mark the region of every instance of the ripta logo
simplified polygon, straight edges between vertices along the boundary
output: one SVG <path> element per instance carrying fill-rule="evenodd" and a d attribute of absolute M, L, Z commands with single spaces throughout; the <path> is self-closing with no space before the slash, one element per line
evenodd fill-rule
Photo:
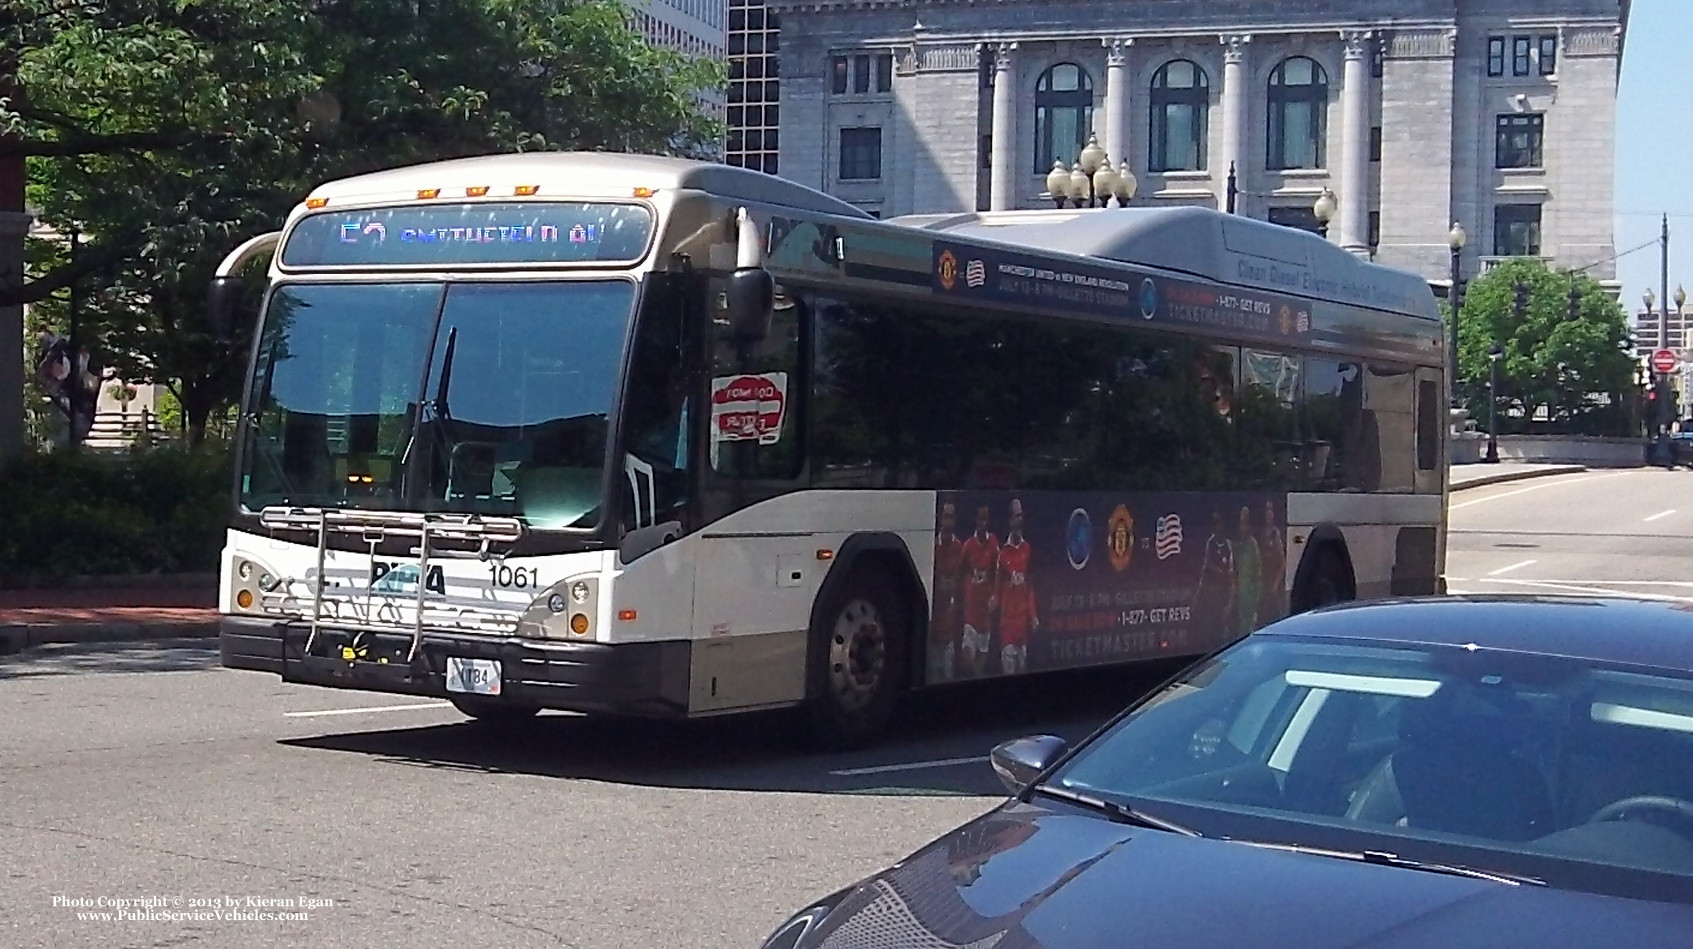
<path fill-rule="evenodd" d="M 416 595 L 419 567 L 416 563 L 397 564 L 373 560 L 371 564 L 370 587 L 373 593 L 402 594 Z M 428 571 L 425 590 L 445 596 L 444 576 L 441 565 L 432 565 Z"/>

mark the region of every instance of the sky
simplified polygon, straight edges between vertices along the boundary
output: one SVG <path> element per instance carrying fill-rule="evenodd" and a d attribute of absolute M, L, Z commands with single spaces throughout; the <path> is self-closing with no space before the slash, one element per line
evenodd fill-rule
<path fill-rule="evenodd" d="M 1642 292 L 1649 287 L 1661 298 L 1661 254 L 1657 240 L 1665 211 L 1669 214 L 1670 243 L 1669 282 L 1671 294 L 1680 283 L 1693 295 L 1693 97 L 1690 93 L 1685 66 L 1686 36 L 1693 31 L 1693 0 L 1634 0 L 1626 39 L 1618 95 L 1615 137 L 1615 242 L 1622 303 L 1633 313 L 1642 309 Z"/>

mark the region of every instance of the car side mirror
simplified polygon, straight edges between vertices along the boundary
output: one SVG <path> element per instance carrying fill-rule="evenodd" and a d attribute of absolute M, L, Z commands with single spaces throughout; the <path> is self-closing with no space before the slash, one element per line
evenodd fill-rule
<path fill-rule="evenodd" d="M 990 762 L 996 774 L 1012 794 L 1020 793 L 1068 750 L 1068 744 L 1061 738 L 1049 734 L 1017 739 L 1000 744 L 990 753 Z"/>
<path fill-rule="evenodd" d="M 245 295 L 246 281 L 242 278 L 234 276 L 214 277 L 209 289 L 207 302 L 209 323 L 219 342 L 229 342 L 234 338 L 239 311 Z"/>

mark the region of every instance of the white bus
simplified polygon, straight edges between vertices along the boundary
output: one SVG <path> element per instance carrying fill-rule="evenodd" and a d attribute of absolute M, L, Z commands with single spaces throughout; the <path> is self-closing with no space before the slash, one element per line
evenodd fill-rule
<path fill-rule="evenodd" d="M 1442 324 L 1430 288 L 1419 278 L 1362 261 L 1308 233 L 1196 208 L 1027 211 L 878 220 L 849 204 L 778 178 L 723 165 L 611 153 L 531 153 L 425 164 L 323 184 L 290 214 L 283 228 L 232 251 L 211 290 L 214 316 L 232 327 L 246 264 L 271 256 L 243 408 L 235 508 L 222 561 L 222 663 L 316 685 L 446 697 L 477 719 L 517 721 L 544 709 L 670 717 L 803 705 L 820 740 L 859 743 L 879 733 L 905 690 L 960 680 L 1205 653 L 1286 612 L 1349 598 L 1441 590 L 1446 480 Z"/>

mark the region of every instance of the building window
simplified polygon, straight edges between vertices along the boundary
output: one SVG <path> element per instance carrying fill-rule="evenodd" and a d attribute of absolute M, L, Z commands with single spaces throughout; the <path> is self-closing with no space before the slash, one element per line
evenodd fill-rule
<path fill-rule="evenodd" d="M 1544 115 L 1539 113 L 1518 114 L 1510 113 L 1496 116 L 1496 167 L 1501 169 L 1516 168 L 1538 168 L 1543 166 Z"/>
<path fill-rule="evenodd" d="M 1368 227 L 1367 244 L 1373 251 L 1380 245 L 1381 233 L 1381 211 L 1369 211 L 1368 216 Z"/>
<path fill-rule="evenodd" d="M 992 165 L 992 136 L 991 135 L 981 135 L 979 142 L 979 167 L 982 169 L 991 169 Z"/>
<path fill-rule="evenodd" d="M 1384 44 L 1380 42 L 1375 42 L 1370 45 L 1371 77 L 1379 79 L 1384 77 L 1385 57 Z"/>
<path fill-rule="evenodd" d="M 1505 38 L 1501 36 L 1495 36 L 1488 39 L 1487 72 L 1488 77 L 1500 77 L 1504 75 L 1506 42 Z"/>
<path fill-rule="evenodd" d="M 1154 75 L 1151 86 L 1150 143 L 1149 169 L 1154 172 L 1205 170 L 1207 166 L 1208 78 L 1203 69 L 1189 60 L 1175 60 L 1164 65 Z"/>
<path fill-rule="evenodd" d="M 1370 131 L 1369 150 L 1369 160 L 1373 162 L 1378 162 L 1382 160 L 1382 126 L 1373 126 Z"/>
<path fill-rule="evenodd" d="M 1268 209 L 1268 219 L 1270 223 L 1307 231 L 1316 234 L 1322 231 L 1312 206 L 1294 206 L 1272 207 Z"/>
<path fill-rule="evenodd" d="M 1557 35 L 1543 35 L 1538 38 L 1539 51 L 1538 60 L 1539 74 L 1543 76 L 1551 76 L 1556 72 L 1558 39 Z"/>
<path fill-rule="evenodd" d="M 1540 252 L 1541 207 L 1537 204 L 1523 205 L 1503 205 L 1495 208 L 1494 257 L 1510 257 L 1538 256 Z"/>
<path fill-rule="evenodd" d="M 1038 79 L 1035 100 L 1036 134 L 1035 171 L 1044 175 L 1056 161 L 1075 162 L 1086 143 L 1091 127 L 1093 93 L 1090 76 L 1077 65 L 1070 63 L 1060 63 L 1048 68 Z"/>
<path fill-rule="evenodd" d="M 840 95 L 849 94 L 862 95 L 887 93 L 891 91 L 893 58 L 891 53 L 840 55 L 831 57 L 831 89 L 833 94 Z"/>
<path fill-rule="evenodd" d="M 1532 38 L 1527 36 L 1514 36 L 1512 40 L 1512 48 L 1513 76 L 1526 76 L 1531 74 L 1531 62 Z"/>
<path fill-rule="evenodd" d="M 725 98 L 731 106 L 744 106 L 739 114 L 730 112 L 724 159 L 726 163 L 774 174 L 778 173 L 778 91 L 776 55 L 779 49 L 778 18 L 763 9 L 763 0 L 727 0 L 727 42 L 741 51 L 728 53 L 730 76 Z"/>
<path fill-rule="evenodd" d="M 1320 65 L 1310 58 L 1297 56 L 1282 61 L 1271 73 L 1268 97 L 1268 144 L 1267 167 L 1272 170 L 1323 168 L 1325 161 L 1326 116 L 1328 93 L 1326 74 Z"/>
<path fill-rule="evenodd" d="M 877 127 L 862 128 L 844 128 L 840 130 L 838 179 L 843 180 L 873 180 L 881 177 L 881 160 L 882 148 L 881 129 Z"/>

